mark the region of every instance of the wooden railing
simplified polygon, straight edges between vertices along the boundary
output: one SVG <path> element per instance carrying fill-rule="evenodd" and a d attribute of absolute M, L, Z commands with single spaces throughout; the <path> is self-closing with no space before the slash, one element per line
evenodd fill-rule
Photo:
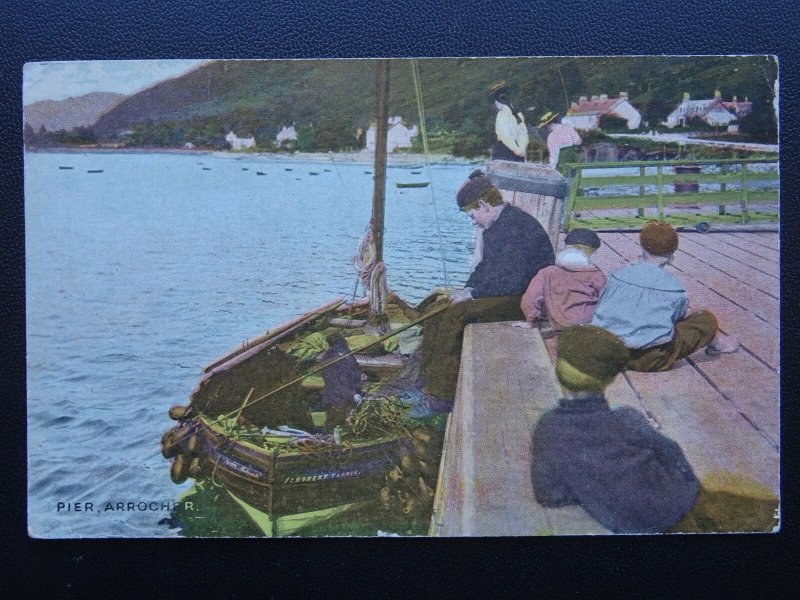
<path fill-rule="evenodd" d="M 726 205 L 739 205 L 742 213 L 736 217 L 743 225 L 751 221 L 750 206 L 751 202 L 777 202 L 779 198 L 778 181 L 779 177 L 778 158 L 758 159 L 682 160 L 654 162 L 650 161 L 636 161 L 593 163 L 571 163 L 566 165 L 570 186 L 562 228 L 568 232 L 574 213 L 586 210 L 621 209 L 627 208 L 636 209 L 636 218 L 643 218 L 645 208 L 655 208 L 658 219 L 665 220 L 665 208 L 692 205 L 715 205 L 719 207 L 718 215 L 726 215 Z M 584 175 L 586 170 L 622 169 L 638 168 L 638 174 L 623 174 L 606 176 Z M 677 173 L 675 167 L 701 167 L 705 165 L 716 165 L 719 172 L 709 173 Z M 626 194 L 601 194 L 602 190 L 613 186 L 638 186 L 638 193 Z M 699 184 L 715 184 L 712 190 L 687 191 L 683 188 Z M 754 182 L 775 182 L 768 189 L 753 188 Z M 775 167 L 768 170 L 753 170 L 753 164 L 771 164 Z M 594 195 L 588 195 L 589 191 L 598 192 Z M 731 184 L 736 184 L 734 189 L 730 189 Z"/>

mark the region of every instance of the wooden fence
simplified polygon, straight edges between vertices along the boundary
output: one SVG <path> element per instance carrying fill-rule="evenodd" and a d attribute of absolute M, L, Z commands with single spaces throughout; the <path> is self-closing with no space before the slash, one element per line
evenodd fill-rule
<path fill-rule="evenodd" d="M 593 212 L 611 209 L 635 209 L 635 214 L 622 218 L 618 215 L 606 218 L 608 227 L 614 225 L 636 227 L 637 219 L 643 219 L 647 208 L 656 210 L 653 216 L 663 220 L 683 222 L 700 220 L 709 222 L 746 224 L 756 221 L 779 221 L 778 209 L 751 213 L 751 203 L 777 203 L 779 199 L 778 180 L 779 182 L 778 158 L 760 159 L 740 159 L 608 162 L 602 163 L 571 163 L 566 165 L 570 186 L 563 223 L 564 231 L 577 227 L 603 228 L 603 219 Z M 686 208 L 713 205 L 718 207 L 717 214 L 687 215 Z M 595 172 L 611 169 L 631 171 L 638 168 L 638 173 L 601 175 Z M 592 219 L 576 219 L 575 214 L 592 210 Z M 737 215 L 727 212 L 732 205 L 741 209 Z M 712 172 L 701 172 L 702 167 L 715 166 Z M 625 192 L 638 189 L 638 193 L 619 193 L 622 185 Z M 770 165 L 766 168 L 753 168 L 763 164 Z M 672 208 L 685 210 L 668 211 Z"/>

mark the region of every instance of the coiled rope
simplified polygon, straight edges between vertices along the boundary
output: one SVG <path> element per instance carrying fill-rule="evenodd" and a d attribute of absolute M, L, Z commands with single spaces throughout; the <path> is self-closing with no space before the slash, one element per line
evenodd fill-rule
<path fill-rule="evenodd" d="M 384 261 L 376 261 L 376 250 L 373 235 L 370 227 L 360 243 L 357 253 L 353 260 L 357 272 L 358 278 L 368 293 L 370 309 L 373 314 L 380 315 L 385 314 L 387 297 L 389 292 L 386 277 L 386 270 Z"/>

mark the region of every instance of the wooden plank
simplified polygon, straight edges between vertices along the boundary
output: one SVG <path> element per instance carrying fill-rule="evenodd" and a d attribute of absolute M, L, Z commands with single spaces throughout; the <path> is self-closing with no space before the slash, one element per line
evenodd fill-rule
<path fill-rule="evenodd" d="M 344 303 L 344 298 L 339 298 L 315 308 L 273 329 L 269 330 L 253 339 L 230 351 L 204 368 L 204 373 L 207 373 L 229 361 L 239 355 L 251 349 L 268 341 L 274 341 L 276 337 L 291 330 L 293 331 L 317 317 L 323 314 L 334 310 Z"/>
<path fill-rule="evenodd" d="M 777 449 L 780 443 L 780 395 L 778 375 L 747 353 L 740 351 L 730 354 L 710 357 L 701 352 L 694 355 L 690 360 L 694 367 L 709 380 L 712 386 L 725 398 Z"/>
<path fill-rule="evenodd" d="M 777 494 L 779 489 L 779 455 L 773 444 L 766 439 L 716 390 L 686 361 L 680 361 L 671 371 L 656 373 L 642 373 L 627 371 L 626 375 L 649 412 L 659 425 L 662 433 L 679 444 L 696 473 L 701 478 L 712 473 L 725 471 L 752 478 Z"/>
<path fill-rule="evenodd" d="M 540 415 L 554 405 L 560 393 L 548 355 L 538 330 L 513 327 L 511 323 L 485 323 L 468 325 L 465 331 L 458 391 L 448 430 L 440 473 L 431 533 L 445 536 L 498 536 L 591 534 L 608 532 L 578 507 L 566 507 L 553 512 L 540 506 L 534 499 L 530 479 L 530 435 Z"/>
<path fill-rule="evenodd" d="M 754 314 L 774 326 L 778 326 L 780 322 L 780 305 L 779 300 L 743 282 L 735 277 L 697 260 L 690 254 L 684 251 L 679 246 L 679 250 L 674 256 L 672 267 L 680 273 L 679 278 L 689 285 L 692 280 L 711 289 L 731 302 Z M 626 236 L 629 244 L 639 247 L 637 234 L 621 234 Z M 681 234 L 681 240 L 685 235 Z"/>
<path fill-rule="evenodd" d="M 760 233 L 762 232 L 750 233 L 735 232 L 730 235 L 750 240 L 753 243 L 758 244 L 771 249 L 776 250 L 780 250 L 780 239 L 778 233 Z"/>
<path fill-rule="evenodd" d="M 740 237 L 731 232 L 720 232 L 715 234 L 715 239 L 724 241 L 725 244 L 744 250 L 752 254 L 773 262 L 778 265 L 780 260 L 780 251 L 755 242 L 755 236 L 747 234 L 740 234 L 747 237 Z"/>
<path fill-rule="evenodd" d="M 698 260 L 738 279 L 745 285 L 750 285 L 776 298 L 779 298 L 779 278 L 748 266 L 735 259 L 726 256 L 716 251 L 708 249 L 696 243 L 692 242 L 688 235 L 681 238 L 681 246 L 678 250 L 685 252 Z"/>
<path fill-rule="evenodd" d="M 684 249 L 691 254 L 695 244 L 709 250 L 735 260 L 749 267 L 776 278 L 779 278 L 779 265 L 777 260 L 771 260 L 758 256 L 751 252 L 726 243 L 724 239 L 719 239 L 718 234 L 712 233 L 702 235 L 687 235 L 681 236 L 681 244 L 685 246 L 684 242 L 687 242 L 690 247 Z"/>

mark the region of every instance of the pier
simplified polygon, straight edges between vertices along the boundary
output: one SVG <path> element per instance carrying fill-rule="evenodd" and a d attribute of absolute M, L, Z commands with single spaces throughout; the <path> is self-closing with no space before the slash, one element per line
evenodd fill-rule
<path fill-rule="evenodd" d="M 630 405 L 644 414 L 653 427 L 680 445 L 700 480 L 710 489 L 726 474 L 747 478 L 779 496 L 779 237 L 777 233 L 718 232 L 705 234 L 680 232 L 680 245 L 669 270 L 685 284 L 692 309 L 708 308 L 717 316 L 721 331 L 736 336 L 741 345 L 736 353 L 711 357 L 700 351 L 677 363 L 671 371 L 660 373 L 623 372 L 605 392 L 611 406 Z M 530 434 L 541 413 L 554 406 L 560 393 L 553 368 L 557 339 L 543 341 L 537 330 L 517 328 L 507 322 L 469 325 L 465 330 L 461 372 L 455 405 L 448 422 L 430 532 L 431 536 L 507 536 L 600 534 L 609 533 L 578 506 L 547 510 L 536 503 L 530 485 Z M 607 274 L 639 258 L 638 233 L 600 233 L 603 243 L 593 260 Z"/>

